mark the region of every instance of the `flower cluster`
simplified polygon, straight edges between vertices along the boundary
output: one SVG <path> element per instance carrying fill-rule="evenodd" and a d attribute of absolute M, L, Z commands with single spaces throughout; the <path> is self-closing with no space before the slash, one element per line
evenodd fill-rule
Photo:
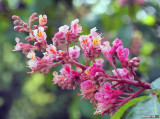
<path fill-rule="evenodd" d="M 37 71 L 41 73 L 46 74 L 54 67 L 58 65 L 62 65 L 62 68 L 59 73 L 55 71 L 53 73 L 53 84 L 57 84 L 64 89 L 75 89 L 79 84 L 80 86 L 81 95 L 83 95 L 82 99 L 89 99 L 91 103 L 94 103 L 96 110 L 94 114 L 114 114 L 120 106 L 121 106 L 129 100 L 137 96 L 141 92 L 145 89 L 150 89 L 150 84 L 143 82 L 137 77 L 135 71 L 137 70 L 140 61 L 139 58 L 135 57 L 130 60 L 128 59 L 129 53 L 129 49 L 123 47 L 123 44 L 121 40 L 117 38 L 113 41 L 112 45 L 107 41 L 102 41 L 102 35 L 98 33 L 96 27 L 95 27 L 90 30 L 90 34 L 86 35 L 79 35 L 83 31 L 78 19 L 72 20 L 70 28 L 66 25 L 60 27 L 58 32 L 54 36 L 52 39 L 53 43 L 48 45 L 46 41 L 47 37 L 45 31 L 47 30 L 47 26 L 45 26 L 47 22 L 47 15 L 39 15 L 39 19 L 36 13 L 31 15 L 29 20 L 29 24 L 25 23 L 20 17 L 14 15 L 12 18 L 14 21 L 15 26 L 14 30 L 21 32 L 28 32 L 28 36 L 24 39 L 28 42 L 26 43 L 22 43 L 19 38 L 15 38 L 17 43 L 13 50 L 13 51 L 17 51 L 22 50 L 23 52 L 29 60 L 27 61 L 27 65 L 32 71 L 30 72 L 31 74 Z M 113 68 L 113 74 L 107 74 L 103 68 L 103 64 L 104 60 L 98 57 L 101 52 L 104 55 L 110 64 Z M 131 85 L 143 88 L 137 93 L 127 93 L 131 90 Z M 57 50 L 56 45 L 60 42 L 66 44 L 66 50 Z M 80 57 L 80 50 L 82 50 L 85 62 L 85 65 L 78 62 L 78 58 Z M 116 59 L 120 61 L 122 68 L 116 68 Z M 77 45 L 70 47 L 71 42 L 77 42 L 80 41 L 80 46 Z M 31 25 L 35 20 L 39 20 L 39 25 Z M 41 57 L 36 54 L 36 51 L 40 51 L 44 54 Z M 71 68 L 73 64 L 76 68 Z M 91 65 L 87 62 L 90 61 Z"/>

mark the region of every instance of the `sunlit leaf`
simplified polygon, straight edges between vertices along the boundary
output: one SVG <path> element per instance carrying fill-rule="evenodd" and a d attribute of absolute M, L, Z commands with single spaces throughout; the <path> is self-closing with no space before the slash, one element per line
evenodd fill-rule
<path fill-rule="evenodd" d="M 160 105 L 157 100 L 157 97 L 156 96 L 152 96 L 148 98 L 137 103 L 137 105 L 134 105 L 136 106 L 132 108 L 127 115 L 127 116 L 124 117 L 127 119 L 142 119 L 142 116 L 145 115 L 156 115 L 160 114 Z"/>
<path fill-rule="evenodd" d="M 137 103 L 138 102 L 147 98 L 149 96 L 140 96 L 142 97 L 135 98 L 129 101 L 121 107 L 120 108 L 111 118 L 112 119 L 121 119 L 121 118 L 126 110 Z"/>
<path fill-rule="evenodd" d="M 160 88 L 160 78 L 157 79 L 151 83 L 151 88 L 154 90 L 159 90 Z"/>

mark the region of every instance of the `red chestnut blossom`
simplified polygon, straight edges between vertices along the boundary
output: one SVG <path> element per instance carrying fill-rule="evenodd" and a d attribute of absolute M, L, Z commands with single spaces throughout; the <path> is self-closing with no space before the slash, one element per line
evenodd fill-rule
<path fill-rule="evenodd" d="M 119 46 L 123 46 L 123 45 L 122 41 L 117 38 L 113 41 L 112 45 L 113 43 L 113 45 L 110 51 L 111 54 L 114 54 Z"/>
<path fill-rule="evenodd" d="M 65 25 L 59 28 L 59 32 L 56 33 L 52 39 L 52 40 L 56 45 L 58 42 L 58 40 L 63 43 L 64 43 L 64 39 L 65 40 L 69 43 L 71 42 L 71 38 L 73 42 L 77 42 L 77 38 L 80 36 L 77 34 L 82 32 L 82 25 L 81 27 L 78 23 L 79 21 L 80 20 L 76 19 L 72 21 L 71 24 L 71 28 L 69 31 L 69 26 Z"/>
<path fill-rule="evenodd" d="M 42 42 L 46 40 L 47 37 L 45 31 L 44 33 L 44 28 L 42 27 L 38 27 L 38 29 L 34 30 L 33 29 L 33 33 L 36 38 L 38 42 Z"/>
<path fill-rule="evenodd" d="M 91 80 L 87 80 L 83 82 L 82 82 L 80 86 L 81 92 L 84 97 L 84 98 L 89 99 L 94 98 L 95 91 L 97 90 L 95 85 L 94 84 Z"/>
<path fill-rule="evenodd" d="M 80 82 L 80 77 L 79 79 L 80 73 L 80 72 L 72 70 L 71 67 L 71 65 L 70 64 L 66 64 L 62 66 L 64 67 L 60 70 L 61 74 L 62 75 L 58 75 L 58 74 L 59 73 L 55 72 L 52 74 L 56 77 L 53 78 L 53 83 L 57 84 L 63 88 L 61 89 L 75 89 L 76 87 Z"/>
<path fill-rule="evenodd" d="M 77 46 L 72 46 L 74 47 L 70 47 L 69 50 L 69 54 L 71 58 L 73 58 L 77 59 L 80 55 L 80 48 Z"/>
<path fill-rule="evenodd" d="M 90 37 L 92 41 L 92 46 L 95 48 L 99 48 L 101 44 L 101 38 L 102 40 L 101 36 L 95 31 L 97 30 L 95 26 L 94 28 L 91 29 L 90 32 L 89 38 Z"/>
<path fill-rule="evenodd" d="M 123 46 L 119 46 L 116 51 L 119 59 L 120 60 L 123 67 L 127 67 L 128 63 L 128 59 L 127 58 L 129 54 L 129 50 L 126 48 L 123 49 Z"/>
<path fill-rule="evenodd" d="M 104 43 L 100 46 L 101 50 L 101 51 L 106 58 L 107 56 L 107 58 L 110 62 L 110 53 L 111 47 L 109 42 L 108 41 L 104 41 L 106 42 L 102 42 Z"/>
<path fill-rule="evenodd" d="M 122 68 L 124 69 L 117 69 L 117 70 L 121 75 L 122 77 L 130 80 L 134 80 L 134 77 L 127 68 Z M 115 70 L 112 70 L 112 71 L 114 75 L 114 76 L 118 76 L 118 75 Z"/>
<path fill-rule="evenodd" d="M 129 54 L 129 50 L 126 48 L 123 49 L 123 46 L 119 46 L 117 50 L 116 51 L 120 61 L 128 60 L 127 59 L 127 58 Z"/>
<path fill-rule="evenodd" d="M 99 91 L 95 93 L 95 97 L 94 95 L 95 98 L 98 102 L 97 110 L 96 110 L 95 114 L 101 113 L 102 116 L 104 113 L 111 113 L 114 108 L 116 105 L 115 105 L 118 100 L 118 96 L 122 94 L 124 92 L 117 90 L 115 90 L 111 88 L 111 84 L 107 82 L 105 83 L 103 84 L 105 85 L 100 86 Z"/>
<path fill-rule="evenodd" d="M 79 21 L 80 20 L 76 19 L 75 20 L 71 22 L 71 31 L 70 32 L 74 34 L 81 33 L 82 31 L 82 25 L 81 27 L 78 23 Z"/>
<path fill-rule="evenodd" d="M 51 44 L 47 46 L 46 51 L 47 51 L 49 56 L 55 57 L 57 54 L 57 50 L 55 46 Z"/>
<path fill-rule="evenodd" d="M 91 103 L 94 103 L 96 110 L 94 114 L 108 114 L 112 115 L 124 104 L 131 99 L 137 96 L 141 92 L 146 89 L 150 89 L 150 84 L 143 82 L 139 79 L 134 71 L 138 71 L 139 62 L 140 62 L 139 58 L 135 57 L 130 60 L 127 58 L 129 54 L 129 50 L 127 48 L 123 48 L 123 42 L 117 38 L 113 42 L 112 47 L 108 41 L 102 42 L 101 39 L 102 39 L 101 34 L 96 33 L 96 26 L 90 30 L 90 34 L 86 35 L 79 35 L 82 31 L 82 26 L 78 24 L 79 20 L 77 18 L 71 22 L 71 27 L 65 25 L 60 27 L 58 32 L 54 36 L 52 39 L 53 43 L 47 45 L 47 36 L 44 30 L 47 30 L 47 26 L 43 26 L 47 23 L 47 15 L 39 15 L 39 25 L 32 25 L 33 21 L 37 21 L 38 19 L 36 12 L 30 16 L 29 24 L 25 23 L 20 17 L 14 15 L 12 18 L 15 25 L 14 30 L 19 31 L 20 33 L 24 31 L 29 33 L 28 34 L 25 39 L 28 43 L 21 43 L 19 38 L 15 38 L 17 43 L 13 51 L 17 51 L 22 50 L 23 52 L 29 60 L 27 61 L 27 65 L 31 70 L 31 74 L 37 71 L 40 73 L 47 74 L 54 67 L 58 65 L 63 65 L 59 75 L 55 70 L 53 73 L 53 84 L 57 84 L 63 89 L 75 89 L 79 84 L 81 93 L 85 99 L 89 99 Z M 106 73 L 103 68 L 103 64 L 104 60 L 100 58 L 99 53 L 102 53 L 107 59 L 109 63 L 113 67 L 113 71 L 112 71 L 114 75 Z M 57 50 L 56 46 L 60 42 L 66 44 L 66 51 L 61 50 Z M 80 51 L 82 48 L 85 65 L 78 62 L 78 57 L 80 57 Z M 126 90 L 131 91 L 131 86 L 140 87 L 141 89 L 134 93 L 126 93 Z M 69 47 L 72 41 L 77 43 L 78 39 L 80 42 L 80 47 L 76 46 Z M 123 69 L 116 68 L 116 59 L 120 61 Z M 42 57 L 38 57 L 35 51 L 41 51 L 43 55 Z M 71 69 L 73 64 L 76 68 L 76 70 Z M 89 65 L 88 60 L 93 64 Z"/>
<path fill-rule="evenodd" d="M 39 15 L 39 26 L 44 26 L 47 22 L 47 16 L 45 15 L 41 16 L 43 15 Z"/>
<path fill-rule="evenodd" d="M 91 46 L 92 45 L 91 40 L 88 35 L 81 35 L 79 39 L 80 43 L 82 49 L 86 51 L 90 51 L 89 50 Z"/>

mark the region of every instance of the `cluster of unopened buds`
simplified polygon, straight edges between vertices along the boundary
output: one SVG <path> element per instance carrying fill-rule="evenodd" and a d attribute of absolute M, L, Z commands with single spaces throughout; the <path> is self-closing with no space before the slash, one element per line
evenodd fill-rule
<path fill-rule="evenodd" d="M 39 19 L 35 13 L 31 15 L 29 21 L 29 25 L 22 20 L 19 16 L 12 16 L 15 25 L 14 30 L 21 32 L 25 31 L 29 33 L 25 40 L 28 42 L 26 43 L 22 43 L 19 38 L 15 38 L 17 43 L 13 50 L 13 51 L 17 51 L 22 50 L 23 52 L 29 60 L 27 61 L 27 65 L 32 71 L 28 73 L 32 73 L 31 74 L 37 71 L 40 73 L 47 74 L 54 67 L 58 65 L 62 65 L 62 68 L 59 73 L 55 71 L 53 73 L 53 84 L 57 84 L 64 89 L 75 89 L 79 84 L 82 98 L 89 99 L 91 103 L 94 103 L 96 110 L 94 114 L 102 114 L 100 115 L 108 114 L 112 115 L 124 104 L 128 101 L 137 96 L 138 94 L 146 89 L 150 89 L 150 84 L 141 81 L 137 76 L 135 72 L 139 66 L 140 58 L 135 57 L 130 60 L 128 59 L 129 51 L 128 49 L 123 47 L 122 41 L 117 38 L 113 41 L 112 45 L 107 41 L 102 41 L 102 35 L 97 32 L 95 27 L 90 30 L 90 34 L 86 35 L 80 35 L 82 32 L 82 26 L 78 24 L 79 20 L 77 19 L 73 20 L 70 27 L 66 25 L 60 27 L 58 32 L 54 36 L 52 39 L 53 43 L 48 45 L 46 40 L 47 36 L 45 32 L 47 30 L 47 26 L 45 26 L 47 22 L 47 15 L 39 15 Z M 103 64 L 104 60 L 98 56 L 101 52 L 104 55 L 110 64 L 113 68 L 113 74 L 107 74 L 103 68 Z M 59 44 L 57 43 L 62 43 L 66 45 L 66 51 L 59 50 L 55 47 Z M 84 57 L 85 65 L 78 62 L 78 60 L 81 50 Z M 119 60 L 123 68 L 116 68 L 116 61 Z M 80 46 L 77 45 L 70 47 L 71 42 L 77 42 L 80 41 Z M 139 87 L 140 91 L 134 92 L 131 86 Z M 35 52 L 40 51 L 43 53 L 43 57 L 39 57 Z M 39 25 L 31 25 L 32 22 L 39 20 Z M 72 69 L 73 64 L 76 68 Z M 87 62 L 92 62 L 92 65 L 91 65 Z"/>

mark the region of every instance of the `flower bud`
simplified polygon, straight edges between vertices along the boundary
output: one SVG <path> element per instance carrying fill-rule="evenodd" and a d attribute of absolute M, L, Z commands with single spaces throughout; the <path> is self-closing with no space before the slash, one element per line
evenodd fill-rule
<path fill-rule="evenodd" d="M 32 16 L 32 18 L 37 17 L 37 13 L 33 13 Z"/>
<path fill-rule="evenodd" d="M 22 28 L 17 31 L 20 33 L 21 33 L 25 30 Z"/>
<path fill-rule="evenodd" d="M 20 20 L 20 17 L 15 15 L 13 15 L 12 18 L 14 20 Z"/>
<path fill-rule="evenodd" d="M 33 29 L 38 29 L 38 27 L 39 26 L 35 25 L 34 24 Z"/>
<path fill-rule="evenodd" d="M 15 26 L 16 25 L 19 23 L 19 20 L 16 20 L 13 22 Z"/>
<path fill-rule="evenodd" d="M 22 27 L 18 26 L 15 26 L 14 29 L 16 31 L 17 31 Z"/>
<path fill-rule="evenodd" d="M 48 28 L 48 26 L 44 26 L 44 30 L 47 30 Z"/>
<path fill-rule="evenodd" d="M 22 25 L 26 28 L 27 27 L 27 23 L 25 23 Z"/>

